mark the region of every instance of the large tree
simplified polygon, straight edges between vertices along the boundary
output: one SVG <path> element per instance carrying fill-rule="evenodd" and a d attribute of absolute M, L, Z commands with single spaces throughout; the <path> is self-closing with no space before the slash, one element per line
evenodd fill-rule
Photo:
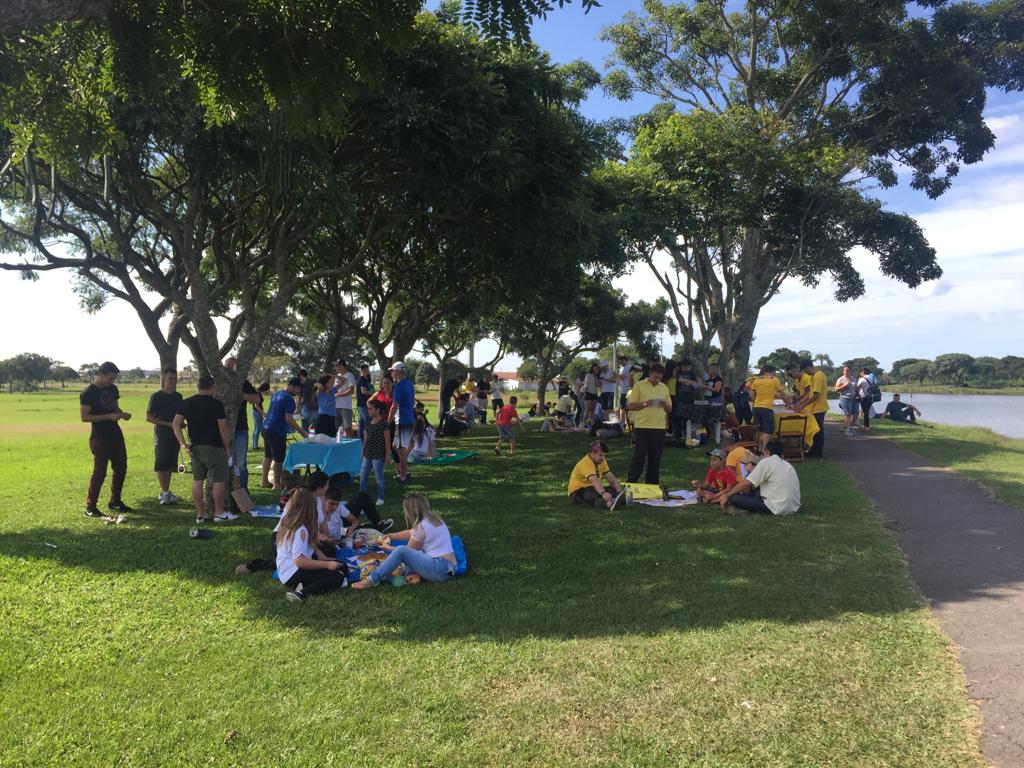
<path fill-rule="evenodd" d="M 994 140 L 982 118 L 986 84 L 1020 88 L 1018 49 L 1002 47 L 998 56 L 991 51 L 993 40 L 1007 40 L 1016 28 L 970 4 L 938 9 L 928 18 L 912 17 L 904 1 L 876 0 L 867 11 L 861 3 L 746 2 L 737 7 L 720 0 L 671 4 L 647 0 L 644 15 L 628 14 L 622 23 L 604 31 L 604 38 L 615 45 L 617 66 L 606 78 L 607 89 L 624 99 L 643 91 L 665 101 L 638 124 L 628 163 L 608 169 L 627 200 L 624 223 L 635 257 L 648 263 L 670 299 L 685 340 L 719 338 L 726 375 L 735 380 L 745 372 L 758 314 L 789 276 L 814 286 L 825 273 L 837 283 L 836 299 L 846 300 L 863 294 L 863 282 L 847 255 L 857 245 L 878 256 L 881 272 L 911 285 L 940 276 L 934 253 L 914 220 L 887 211 L 866 193 L 872 185 L 895 185 L 898 165 L 910 171 L 911 186 L 934 197 L 946 190 L 961 165 L 978 162 Z M 669 255 L 668 270 L 656 265 L 658 251 Z"/>

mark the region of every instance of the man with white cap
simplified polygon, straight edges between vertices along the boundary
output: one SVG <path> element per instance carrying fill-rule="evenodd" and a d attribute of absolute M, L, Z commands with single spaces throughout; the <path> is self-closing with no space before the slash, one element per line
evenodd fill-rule
<path fill-rule="evenodd" d="M 412 441 L 412 435 L 415 418 L 414 410 L 415 402 L 415 392 L 413 384 L 407 377 L 407 370 L 403 361 L 397 361 L 390 367 L 395 383 L 392 394 L 393 400 L 387 421 L 395 424 L 393 443 L 399 457 L 396 478 L 400 483 L 407 483 L 410 479 L 408 472 L 408 454 Z"/>

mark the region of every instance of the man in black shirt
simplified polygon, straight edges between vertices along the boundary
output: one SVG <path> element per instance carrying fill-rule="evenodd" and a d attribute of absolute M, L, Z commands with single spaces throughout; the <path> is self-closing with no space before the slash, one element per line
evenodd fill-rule
<path fill-rule="evenodd" d="M 173 432 L 173 420 L 182 401 L 182 395 L 176 390 L 177 372 L 173 370 L 164 370 L 162 374 L 161 389 L 151 395 L 146 411 L 146 421 L 154 425 L 154 439 L 155 455 L 154 468 L 160 488 L 159 504 L 164 505 L 176 503 L 181 500 L 170 491 L 171 475 L 179 465 L 179 444 Z"/>
<path fill-rule="evenodd" d="M 921 416 L 921 411 L 913 405 L 901 402 L 901 397 L 898 393 L 893 395 L 893 399 L 886 407 L 883 415 L 893 421 L 909 423 L 916 423 L 917 417 Z"/>
<path fill-rule="evenodd" d="M 442 388 L 440 395 L 441 414 L 439 424 L 439 430 L 443 429 L 446 421 L 451 410 L 452 399 L 460 389 L 462 385 L 466 380 L 466 374 L 459 374 L 446 382 Z"/>
<path fill-rule="evenodd" d="M 205 523 L 207 519 L 203 489 L 204 481 L 208 478 L 211 486 L 216 522 L 224 522 L 237 519 L 237 515 L 225 511 L 225 491 L 230 470 L 231 442 L 223 403 L 213 397 L 214 379 L 206 374 L 198 379 L 198 393 L 182 402 L 173 423 L 174 432 L 179 442 L 191 456 L 193 477 L 192 496 L 197 512 L 196 523 Z M 188 424 L 189 440 L 184 439 L 183 428 L 184 423 Z"/>
<path fill-rule="evenodd" d="M 114 383 L 120 370 L 113 362 L 103 362 L 94 377 L 94 382 L 80 394 L 80 417 L 82 422 L 92 424 L 89 444 L 94 460 L 86 499 L 85 515 L 91 517 L 102 517 L 97 505 L 99 494 L 105 477 L 108 461 L 111 466 L 111 499 L 107 508 L 113 512 L 124 513 L 134 511 L 120 499 L 127 468 L 127 456 L 123 434 L 118 423 L 121 419 L 128 420 L 132 415 L 121 410 L 119 403 L 119 391 Z"/>

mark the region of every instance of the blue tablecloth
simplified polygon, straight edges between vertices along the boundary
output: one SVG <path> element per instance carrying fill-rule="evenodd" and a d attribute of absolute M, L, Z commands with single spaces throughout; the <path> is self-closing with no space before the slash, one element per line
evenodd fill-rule
<path fill-rule="evenodd" d="M 356 438 L 347 438 L 338 443 L 322 444 L 310 442 L 293 443 L 288 449 L 283 467 L 291 473 L 295 467 L 316 466 L 330 476 L 339 473 L 346 472 L 355 477 L 359 475 L 361 460 L 361 441 Z"/>

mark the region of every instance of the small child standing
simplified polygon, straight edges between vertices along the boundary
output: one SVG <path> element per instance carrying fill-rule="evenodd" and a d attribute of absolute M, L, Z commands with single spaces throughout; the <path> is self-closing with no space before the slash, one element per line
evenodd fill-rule
<path fill-rule="evenodd" d="M 376 504 L 379 506 L 384 504 L 384 485 L 385 464 L 391 461 L 389 448 L 391 441 L 389 425 L 386 419 L 386 405 L 378 400 L 368 401 L 370 420 L 366 429 L 362 451 L 360 479 L 360 490 L 364 492 L 368 491 L 368 483 L 371 466 L 375 473 L 377 492 Z"/>
<path fill-rule="evenodd" d="M 521 428 L 516 407 L 518 400 L 517 396 L 511 396 L 508 404 L 499 409 L 495 422 L 498 427 L 498 439 L 494 453 L 500 457 L 503 438 L 509 442 L 509 456 L 514 455 L 516 447 L 515 428 L 517 424 Z"/>

